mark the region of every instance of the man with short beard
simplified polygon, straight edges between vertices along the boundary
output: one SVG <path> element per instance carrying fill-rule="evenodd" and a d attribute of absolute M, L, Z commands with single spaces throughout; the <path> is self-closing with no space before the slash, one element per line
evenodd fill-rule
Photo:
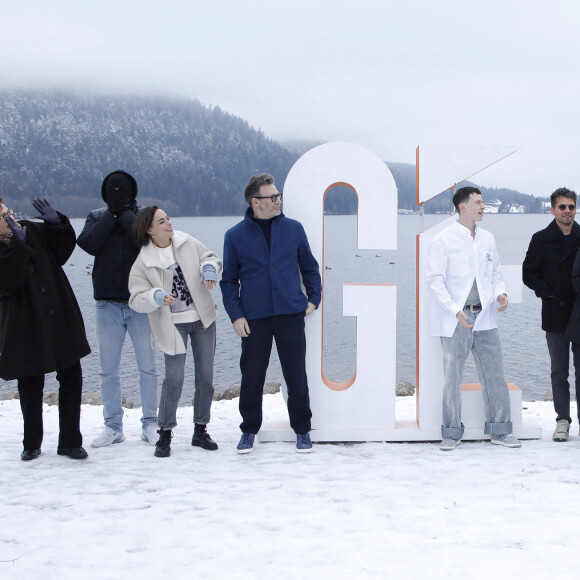
<path fill-rule="evenodd" d="M 535 233 L 532 237 L 523 265 L 523 281 L 542 301 L 542 313 L 541 318 L 542 328 L 545 332 L 551 363 L 551 381 L 554 407 L 557 417 L 553 440 L 559 442 L 568 441 L 571 421 L 570 404 L 569 366 L 570 347 L 572 347 L 575 371 L 576 389 L 580 388 L 580 342 L 572 341 L 566 333 L 577 293 L 572 284 L 572 271 L 577 251 L 580 246 L 580 226 L 575 221 L 577 196 L 575 192 L 566 188 L 558 188 L 551 195 L 551 212 L 554 218 L 546 228 Z M 580 405 L 578 409 L 580 423 Z"/>
<path fill-rule="evenodd" d="M 278 192 L 272 176 L 265 173 L 251 177 L 245 189 L 245 198 L 248 205 L 244 219 L 226 232 L 224 242 L 222 279 L 220 283 L 224 306 L 242 343 L 240 366 L 242 374 L 239 406 L 242 419 L 240 427 L 242 435 L 236 451 L 240 454 L 253 453 L 256 435 L 262 425 L 262 394 L 273 341 L 275 339 L 288 394 L 288 409 L 291 427 L 297 435 L 296 451 L 300 453 L 312 452 L 311 429 L 311 412 L 305 362 L 306 348 L 305 317 L 311 315 L 321 302 L 321 280 L 318 264 L 311 251 L 303 226 L 297 221 L 286 217 L 281 211 L 282 194 Z M 301 280 L 304 286 L 306 294 L 301 290 Z"/>

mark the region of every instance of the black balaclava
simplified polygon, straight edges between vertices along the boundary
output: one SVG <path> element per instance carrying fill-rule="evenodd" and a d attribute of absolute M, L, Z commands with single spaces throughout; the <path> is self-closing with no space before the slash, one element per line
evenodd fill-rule
<path fill-rule="evenodd" d="M 109 192 L 119 189 L 126 193 L 134 202 L 137 196 L 137 184 L 134 178 L 129 174 L 123 171 L 115 171 L 107 176 L 104 180 L 102 186 L 102 198 L 107 203 Z"/>

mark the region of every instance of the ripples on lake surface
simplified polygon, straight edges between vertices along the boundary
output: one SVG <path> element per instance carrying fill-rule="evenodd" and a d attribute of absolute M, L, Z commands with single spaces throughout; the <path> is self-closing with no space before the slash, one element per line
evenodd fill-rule
<path fill-rule="evenodd" d="M 398 250 L 357 250 L 356 245 L 356 216 L 325 216 L 325 301 L 326 306 L 324 367 L 326 375 L 338 380 L 344 380 L 353 374 L 355 365 L 355 317 L 342 317 L 342 283 L 391 283 L 397 285 L 397 381 L 407 380 L 415 384 L 415 247 L 417 234 L 442 220 L 445 216 L 400 215 L 398 219 Z M 504 359 L 506 379 L 522 388 L 524 400 L 541 399 L 550 388 L 549 358 L 544 334 L 540 327 L 540 301 L 529 288 L 523 287 L 523 304 L 511 304 L 507 311 L 498 316 Z M 77 247 L 65 268 L 82 310 L 92 354 L 82 360 L 84 376 L 84 392 L 99 390 L 99 368 L 96 343 L 94 304 L 90 274 L 93 258 Z M 532 234 L 547 225 L 552 219 L 551 215 L 485 214 L 482 226 L 494 234 L 503 264 L 522 264 Z M 214 386 L 218 393 L 240 380 L 239 366 L 240 341 L 233 331 L 222 305 L 220 292 L 218 287 L 212 291 L 218 310 Z M 224 231 L 242 219 L 236 216 L 226 217 L 179 218 L 173 220 L 174 228 L 191 234 L 222 256 Z M 124 397 L 140 406 L 137 370 L 128 336 L 122 356 L 121 375 Z M 190 404 L 193 396 L 194 375 L 192 357 L 189 351 L 186 366 L 186 377 L 181 404 Z M 267 380 L 282 382 L 282 375 L 274 346 Z M 464 376 L 464 382 L 479 382 L 474 365 L 470 357 Z M 5 382 L 0 380 L 0 394 L 16 389 L 16 381 Z M 164 368 L 162 353 L 157 351 L 157 365 L 161 384 Z M 57 390 L 58 386 L 52 373 L 47 378 L 46 391 Z M 84 224 L 84 220 L 76 219 L 71 221 L 78 235 Z"/>

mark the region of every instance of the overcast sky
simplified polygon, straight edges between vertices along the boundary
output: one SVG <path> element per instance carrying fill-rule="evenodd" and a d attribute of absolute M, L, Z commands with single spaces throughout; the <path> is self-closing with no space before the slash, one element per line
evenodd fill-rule
<path fill-rule="evenodd" d="M 472 180 L 485 185 L 503 185 L 544 196 L 563 184 L 580 192 L 580 32 L 580 3 L 576 0 L 355 0 L 40 0 L 0 0 L 0 88 L 71 88 L 102 92 L 190 96 L 242 117 L 271 138 L 352 142 L 369 148 L 384 160 L 414 163 L 416 146 L 422 143 L 524 146 L 518 153 Z"/>

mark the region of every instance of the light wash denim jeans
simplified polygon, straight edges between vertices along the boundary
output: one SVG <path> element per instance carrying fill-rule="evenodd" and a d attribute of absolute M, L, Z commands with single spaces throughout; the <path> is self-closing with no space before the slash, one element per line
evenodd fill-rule
<path fill-rule="evenodd" d="M 461 384 L 464 365 L 471 350 L 481 384 L 486 419 L 484 433 L 495 435 L 508 434 L 512 432 L 512 425 L 510 419 L 510 406 L 509 391 L 504 377 L 502 352 L 497 328 L 481 331 L 466 330 L 459 322 L 452 337 L 441 337 L 443 352 L 444 384 L 443 401 L 443 417 L 442 434 L 443 438 L 460 439 L 465 431 L 461 419 Z M 478 314 L 465 309 L 468 324 L 474 324 Z"/>
<path fill-rule="evenodd" d="M 214 393 L 213 380 L 214 359 L 216 342 L 216 326 L 215 322 L 205 329 L 201 320 L 191 323 L 176 324 L 177 329 L 184 342 L 186 349 L 190 337 L 195 367 L 195 389 L 193 403 L 194 411 L 194 423 L 199 424 L 208 424 L 210 420 L 210 411 Z M 159 427 L 164 430 L 169 430 L 177 426 L 176 413 L 181 397 L 184 380 L 186 353 L 175 355 L 165 354 L 165 378 L 163 382 L 159 410 Z"/>
<path fill-rule="evenodd" d="M 101 388 L 105 425 L 113 429 L 122 431 L 123 410 L 121 402 L 120 361 L 127 330 L 132 342 L 139 373 L 140 390 L 142 405 L 142 423 L 157 422 L 157 377 L 153 346 L 151 340 L 151 330 L 147 315 L 133 311 L 127 303 L 98 300 L 96 304 L 96 330 L 99 352 Z"/>

